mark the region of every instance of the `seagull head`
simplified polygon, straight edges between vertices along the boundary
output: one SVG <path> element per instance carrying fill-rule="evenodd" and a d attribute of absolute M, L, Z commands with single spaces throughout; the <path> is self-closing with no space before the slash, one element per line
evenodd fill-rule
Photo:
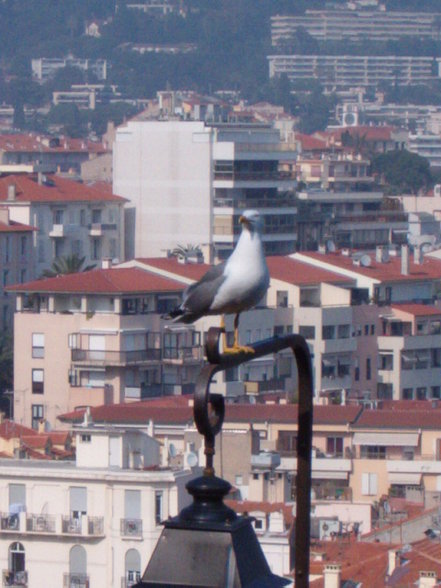
<path fill-rule="evenodd" d="M 242 227 L 248 229 L 253 234 L 255 231 L 260 232 L 262 229 L 262 225 L 263 225 L 261 216 L 257 210 L 245 210 L 239 219 L 239 223 L 242 224 Z"/>

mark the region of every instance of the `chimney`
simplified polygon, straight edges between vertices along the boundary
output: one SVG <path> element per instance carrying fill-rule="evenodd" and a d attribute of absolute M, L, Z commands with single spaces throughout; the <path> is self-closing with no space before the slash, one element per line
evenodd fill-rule
<path fill-rule="evenodd" d="M 388 553 L 388 559 L 387 576 L 391 576 L 395 569 L 397 565 L 398 559 L 398 551 L 396 550 L 389 550 Z"/>
<path fill-rule="evenodd" d="M 408 245 L 402 245 L 401 248 L 401 274 L 404 275 L 408 275 L 409 273 L 409 250 Z"/>
<path fill-rule="evenodd" d="M 432 571 L 420 571 L 419 574 L 418 588 L 432 588 L 436 586 L 437 584 L 437 576 L 436 572 Z"/>
<path fill-rule="evenodd" d="M 341 564 L 327 564 L 324 568 L 324 588 L 340 588 L 341 580 Z"/>
<path fill-rule="evenodd" d="M 103 258 L 101 262 L 101 265 L 102 269 L 110 269 L 112 266 L 112 259 L 110 258 Z"/>
<path fill-rule="evenodd" d="M 422 249 L 419 245 L 415 245 L 414 248 L 414 263 L 417 264 L 422 264 L 423 260 L 423 253 Z"/>
<path fill-rule="evenodd" d="M 7 201 L 15 201 L 16 199 L 16 185 L 14 184 L 10 184 L 8 185 L 7 196 Z"/>
<path fill-rule="evenodd" d="M 376 246 L 376 262 L 378 263 L 382 263 L 383 261 L 383 247 L 381 246 Z"/>
<path fill-rule="evenodd" d="M 46 431 L 46 420 L 44 419 L 40 419 L 38 423 L 38 433 L 41 434 L 45 433 Z"/>

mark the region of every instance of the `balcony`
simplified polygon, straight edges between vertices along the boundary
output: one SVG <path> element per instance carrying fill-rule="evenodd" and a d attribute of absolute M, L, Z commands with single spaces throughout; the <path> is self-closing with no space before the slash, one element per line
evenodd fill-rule
<path fill-rule="evenodd" d="M 311 490 L 312 496 L 312 500 L 327 500 L 334 501 L 338 500 L 345 501 L 352 501 L 352 488 L 345 486 L 335 486 L 331 484 L 324 484 L 316 487 L 314 484 Z"/>
<path fill-rule="evenodd" d="M 293 194 L 284 194 L 273 198 L 252 198 L 242 199 L 236 198 L 214 197 L 214 207 L 223 208 L 235 208 L 239 210 L 251 208 L 265 209 L 266 208 L 274 208 L 278 210 L 283 207 L 291 208 L 295 208 L 295 204 L 296 200 Z"/>
<path fill-rule="evenodd" d="M 116 366 L 141 365 L 161 361 L 161 348 L 151 348 L 147 349 L 130 351 L 115 351 L 80 349 L 71 349 L 71 359 L 73 364 L 89 365 Z"/>
<path fill-rule="evenodd" d="M 63 516 L 61 522 L 61 534 L 65 535 L 80 536 L 84 538 L 100 537 L 104 536 L 104 521 L 103 517 L 89 517 L 84 515 L 80 518 L 76 518 L 68 516 Z"/>
<path fill-rule="evenodd" d="M 177 347 L 164 347 L 163 352 L 163 358 L 164 362 L 168 363 L 177 364 L 181 365 L 187 363 L 197 363 L 201 361 L 203 357 L 202 350 L 201 346 L 191 346 L 187 347 L 183 346 Z"/>
<path fill-rule="evenodd" d="M 49 236 L 53 238 L 63 238 L 67 235 L 66 234 L 65 228 L 63 224 L 53 224 L 53 226 L 50 232 L 49 231 Z"/>
<path fill-rule="evenodd" d="M 2 576 L 3 580 L 2 585 L 5 587 L 28 587 L 28 571 L 17 571 L 3 570 Z"/>
<path fill-rule="evenodd" d="M 89 588 L 89 579 L 88 575 L 84 574 L 75 573 L 69 574 L 64 574 L 63 579 L 63 588 Z"/>
<path fill-rule="evenodd" d="M 56 525 L 55 516 L 51 515 L 39 515 L 31 514 L 26 516 L 26 531 L 32 533 L 55 533 Z"/>
<path fill-rule="evenodd" d="M 88 226 L 89 234 L 89 236 L 94 237 L 101 237 L 107 231 L 115 231 L 117 230 L 117 226 L 116 224 L 94 223 L 93 223 Z"/>
<path fill-rule="evenodd" d="M 142 538 L 142 519 L 120 519 L 120 528 L 121 536 L 130 538 L 135 537 Z"/>

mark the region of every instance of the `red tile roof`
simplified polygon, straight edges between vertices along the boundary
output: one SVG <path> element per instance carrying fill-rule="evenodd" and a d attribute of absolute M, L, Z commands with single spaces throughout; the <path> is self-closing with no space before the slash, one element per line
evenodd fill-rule
<path fill-rule="evenodd" d="M 50 441 L 48 434 L 39 434 L 35 432 L 31 435 L 25 435 L 21 436 L 21 441 L 25 444 L 27 448 L 38 449 L 45 449 Z"/>
<path fill-rule="evenodd" d="M 408 410 L 391 410 L 387 409 L 375 410 L 367 409 L 362 412 L 356 422 L 352 426 L 355 428 L 371 428 L 392 429 L 412 428 L 419 429 L 441 429 L 441 411 L 429 409 L 425 410 L 417 410 L 410 407 Z"/>
<path fill-rule="evenodd" d="M 395 304 L 391 305 L 392 308 L 415 316 L 430 316 L 441 315 L 441 309 L 433 306 L 421 304 L 413 303 L 415 304 Z"/>
<path fill-rule="evenodd" d="M 301 152 L 317 150 L 324 151 L 329 149 L 326 141 L 316 137 L 309 135 L 295 132 L 295 140 L 301 143 Z"/>
<path fill-rule="evenodd" d="M 312 561 L 310 565 L 310 571 L 311 575 L 322 574 L 325 566 L 330 563 L 339 563 L 342 567 L 341 575 L 343 580 L 352 580 L 356 582 L 361 582 L 363 587 L 370 588 L 384 588 L 388 557 L 388 550 L 392 548 L 390 544 L 359 542 L 352 540 L 348 541 L 342 540 L 334 541 L 323 541 L 316 545 L 311 545 L 311 551 L 318 551 L 324 554 L 324 561 Z M 310 586 L 316 588 L 323 588 L 325 579 L 321 578 L 310 582 Z"/>
<path fill-rule="evenodd" d="M 38 184 L 38 174 L 28 174 L 24 175 L 14 174 L 0 177 L 0 202 L 6 202 L 8 205 L 8 187 L 13 183 L 16 187 L 16 202 L 115 202 L 122 203 L 128 200 L 124 198 L 108 192 L 108 189 L 103 189 L 99 187 L 91 186 L 77 182 L 54 175 L 47 175 L 47 183 Z"/>
<path fill-rule="evenodd" d="M 91 408 L 91 415 L 93 420 L 99 422 L 130 423 L 145 423 L 151 420 L 159 423 L 178 424 L 184 424 L 193 420 L 193 409 L 189 406 L 172 407 L 154 406 L 148 401 L 134 402 L 136 403 L 108 405 Z M 264 422 L 297 423 L 298 405 L 257 404 L 253 405 L 245 404 L 226 404 L 225 422 Z M 332 405 L 314 407 L 314 424 L 327 424 L 342 425 L 355 421 L 362 408 L 357 406 L 349 406 Z M 61 421 L 77 422 L 83 420 L 84 410 L 79 410 L 59 416 Z"/>
<path fill-rule="evenodd" d="M 152 268 L 165 272 L 169 272 L 181 277 L 197 281 L 212 267 L 208 264 L 202 263 L 179 263 L 175 257 L 168 258 L 164 257 L 162 258 L 137 258 L 136 261 Z"/>
<path fill-rule="evenodd" d="M 10 420 L 4 420 L 0 425 L 0 437 L 6 440 L 9 440 L 15 438 L 19 438 L 23 436 L 30 435 L 35 435 L 35 430 L 24 426 L 14 422 Z"/>
<path fill-rule="evenodd" d="M 301 255 L 334 266 L 337 272 L 339 268 L 346 270 L 383 282 L 395 282 L 416 281 L 436 279 L 441 279 L 441 260 L 426 256 L 421 264 L 415 264 L 411 257 L 409 261 L 409 274 L 405 275 L 401 273 L 401 257 L 391 257 L 388 263 L 381 263 L 376 261 L 375 254 L 370 255 L 372 264 L 368 267 L 354 265 L 352 257 L 343 255 L 339 252 L 322 254 L 318 252 L 302 252 Z"/>
<path fill-rule="evenodd" d="M 35 231 L 38 230 L 34 227 L 13 221 L 9 221 L 9 223 L 4 223 L 0 221 L 0 232 L 6 232 L 10 233 L 17 232 L 26 232 Z"/>
<path fill-rule="evenodd" d="M 323 282 L 345 284 L 350 284 L 354 283 L 354 279 L 340 275 L 329 270 L 311 265 L 302 261 L 288 257 L 280 256 L 269 256 L 267 260 L 268 267 L 272 278 L 284 281 L 297 285 L 311 285 Z"/>
<path fill-rule="evenodd" d="M 340 128 L 317 133 L 318 137 L 323 137 L 328 136 L 340 140 L 343 133 L 348 133 L 352 136 L 356 136 L 365 137 L 367 141 L 390 141 L 392 135 L 397 129 L 392 126 L 367 126 L 359 125 L 357 126 Z"/>
<path fill-rule="evenodd" d="M 128 294 L 154 292 L 173 292 L 180 293 L 185 287 L 182 283 L 136 268 L 112 268 L 94 270 L 28 282 L 7 287 L 7 291 L 26 292 L 106 294 Z"/>
<path fill-rule="evenodd" d="M 0 150 L 11 152 L 33 152 L 37 153 L 44 152 L 73 152 L 78 152 L 100 154 L 107 151 L 101 142 L 96 142 L 66 137 L 60 137 L 59 144 L 50 146 L 49 141 L 54 137 L 46 137 L 36 134 L 30 133 L 28 134 L 0 134 Z"/>

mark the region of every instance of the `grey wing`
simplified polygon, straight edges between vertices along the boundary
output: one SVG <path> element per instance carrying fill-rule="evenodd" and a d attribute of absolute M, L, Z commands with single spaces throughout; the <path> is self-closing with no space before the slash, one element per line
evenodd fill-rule
<path fill-rule="evenodd" d="M 184 307 L 186 311 L 197 314 L 202 313 L 210 308 L 210 306 L 221 285 L 225 279 L 224 270 L 225 266 L 225 262 L 211 268 L 199 281 L 189 286 L 185 292 L 182 306 Z"/>

